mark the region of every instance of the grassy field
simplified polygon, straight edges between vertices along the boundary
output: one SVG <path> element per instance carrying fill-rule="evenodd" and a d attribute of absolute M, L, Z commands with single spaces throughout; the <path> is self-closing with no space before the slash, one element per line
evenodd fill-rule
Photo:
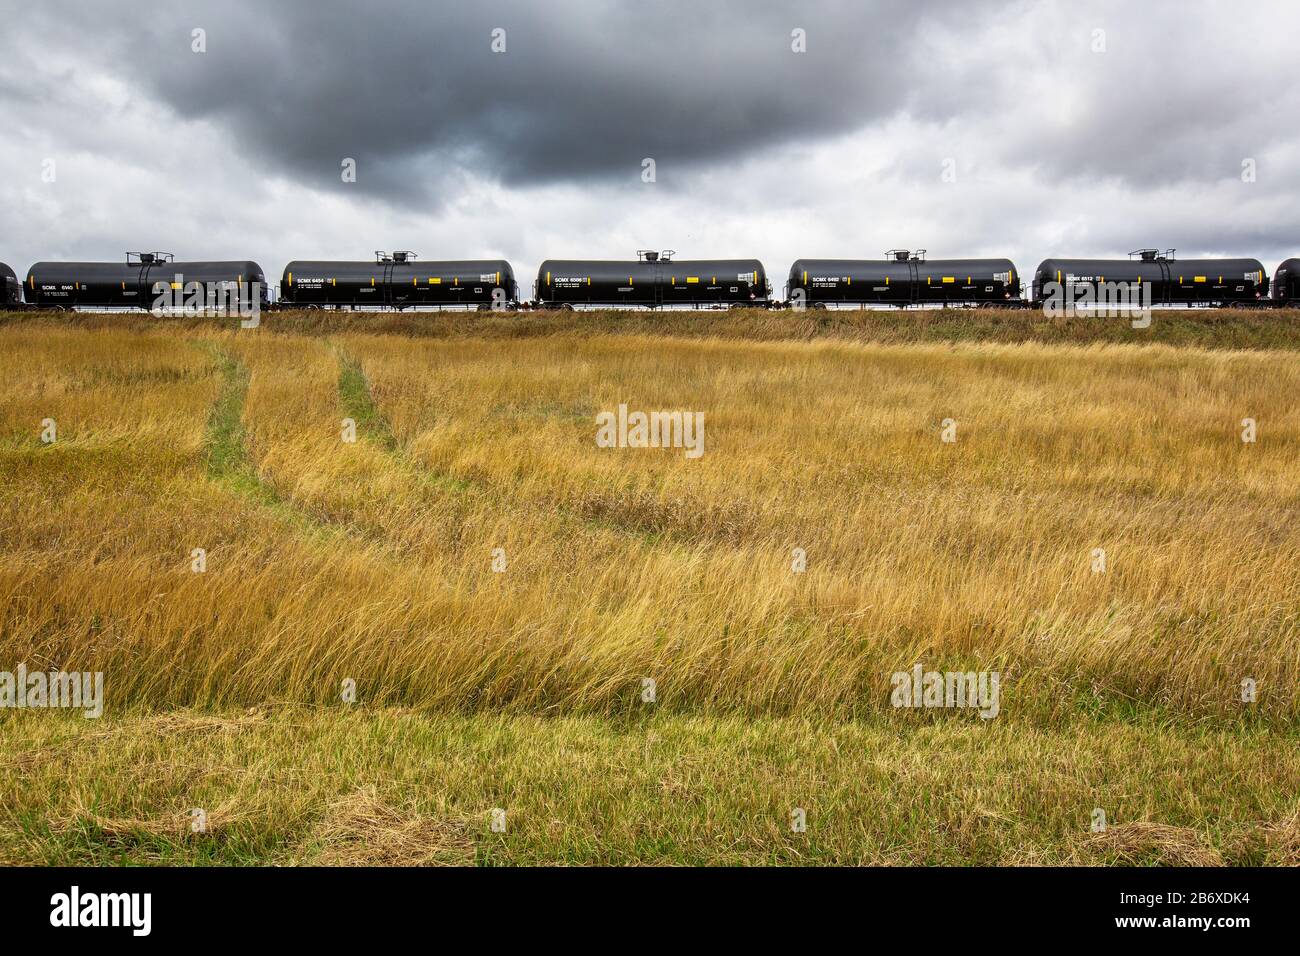
<path fill-rule="evenodd" d="M 0 710 L 0 862 L 337 863 L 1300 863 L 1300 316 L 1241 312 L 1157 316 L 1153 326 L 982 313 L 491 316 L 268 315 L 256 331 L 215 320 L 165 321 L 119 316 L 0 316 L 0 667 L 104 672 L 106 715 Z M 706 453 L 596 446 L 596 414 L 618 408 L 703 411 Z M 998 716 L 891 706 L 892 673 L 923 669 L 1001 674 Z M 1108 830 L 1090 832 L 1093 809 L 1106 810 Z M 191 832 L 191 809 L 206 811 L 206 832 Z M 490 829 L 493 808 L 506 810 L 505 832 Z M 805 811 L 807 832 L 791 832 L 794 809 Z"/>

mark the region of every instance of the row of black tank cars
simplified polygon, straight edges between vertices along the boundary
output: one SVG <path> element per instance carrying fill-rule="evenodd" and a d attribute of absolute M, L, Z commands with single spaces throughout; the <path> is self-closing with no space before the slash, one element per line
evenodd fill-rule
<path fill-rule="evenodd" d="M 636 260 L 547 260 L 540 265 L 531 300 L 522 301 L 512 267 L 504 260 L 420 261 L 412 252 L 376 253 L 373 261 L 291 261 L 286 267 L 273 305 L 261 267 L 253 261 L 177 262 L 167 253 L 128 253 L 125 262 L 38 262 L 21 278 L 0 262 L 5 307 L 12 309 L 142 309 L 165 312 L 199 300 L 210 307 L 242 302 L 245 308 L 377 310 L 456 308 L 485 310 L 615 308 L 678 308 L 907 306 L 1002 307 L 1040 306 L 1061 290 L 1119 282 L 1142 290 L 1145 306 L 1300 306 L 1300 258 L 1281 262 L 1270 281 L 1258 259 L 1177 259 L 1173 253 L 1144 248 L 1123 259 L 1047 259 L 1038 266 L 1025 297 L 1020 273 L 1009 259 L 927 259 L 924 251 L 890 250 L 881 260 L 799 259 L 791 265 L 783 300 L 775 300 L 763 264 L 756 259 L 676 260 L 671 252 L 640 251 Z"/>

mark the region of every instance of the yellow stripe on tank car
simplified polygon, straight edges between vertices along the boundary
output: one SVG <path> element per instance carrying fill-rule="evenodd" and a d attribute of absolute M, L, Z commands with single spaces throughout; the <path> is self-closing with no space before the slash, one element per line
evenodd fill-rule
<path fill-rule="evenodd" d="M 1202 283 L 1206 282 L 1206 276 L 1194 276 L 1194 282 L 1198 283 Z"/>
<path fill-rule="evenodd" d="M 887 276 L 885 279 L 885 285 L 889 287 L 890 281 L 890 277 Z"/>
<path fill-rule="evenodd" d="M 950 284 L 955 282 L 955 277 L 950 276 L 946 276 L 941 280 L 945 284 Z"/>
<path fill-rule="evenodd" d="M 495 284 L 499 286 L 500 284 L 500 272 L 499 270 L 496 274 L 496 280 Z"/>
<path fill-rule="evenodd" d="M 288 285 L 291 286 L 293 285 L 293 273 L 289 271 L 288 276 Z"/>
<path fill-rule="evenodd" d="M 433 285 L 440 285 L 442 281 L 441 277 L 429 277 L 428 284 Z"/>
<path fill-rule="evenodd" d="M 686 279 L 687 284 L 696 284 L 700 281 L 698 276 L 688 276 Z"/>
<path fill-rule="evenodd" d="M 332 277 L 331 281 L 332 287 L 336 287 L 337 285 L 337 281 L 336 277 Z"/>
<path fill-rule="evenodd" d="M 178 289 L 182 288 L 181 283 L 176 282 L 172 282 L 170 285 L 172 289 Z"/>
<path fill-rule="evenodd" d="M 551 285 L 551 274 L 549 270 L 546 274 L 546 281 L 547 285 Z"/>

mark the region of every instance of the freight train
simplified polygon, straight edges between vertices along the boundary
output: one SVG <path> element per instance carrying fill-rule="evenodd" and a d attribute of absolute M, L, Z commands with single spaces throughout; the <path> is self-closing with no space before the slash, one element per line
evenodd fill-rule
<path fill-rule="evenodd" d="M 4 309 L 136 308 L 161 311 L 198 301 L 215 312 L 231 301 L 265 310 L 280 308 L 389 310 L 440 308 L 480 309 L 669 308 L 908 306 L 1045 307 L 1052 299 L 1119 286 L 1141 292 L 1141 303 L 1150 306 L 1203 305 L 1207 306 L 1300 305 L 1300 258 L 1285 259 L 1271 280 L 1258 259 L 1240 258 L 1178 260 L 1173 251 L 1139 250 L 1122 259 L 1046 258 L 1035 270 L 1027 290 L 1015 265 L 1007 258 L 926 259 L 925 250 L 894 249 L 878 260 L 799 258 L 790 266 L 784 301 L 775 300 L 763 263 L 753 258 L 676 260 L 671 250 L 638 252 L 637 260 L 548 259 L 539 266 L 532 301 L 522 302 L 512 265 L 503 259 L 420 262 L 413 252 L 376 253 L 373 261 L 293 260 L 284 268 L 277 303 L 271 303 L 263 269 L 251 260 L 178 262 L 168 253 L 127 253 L 125 262 L 37 262 L 23 278 L 0 263 Z"/>
<path fill-rule="evenodd" d="M 23 297 L 21 284 L 14 270 L 5 263 L 0 262 L 0 283 L 3 287 L 0 291 L 0 303 L 5 307 L 11 308 L 20 306 L 23 302 Z"/>
<path fill-rule="evenodd" d="M 261 308 L 270 306 L 265 277 L 260 266 L 252 261 L 222 261 L 176 262 L 171 254 L 159 252 L 127 253 L 125 263 L 91 262 L 38 262 L 30 268 L 22 288 L 28 305 L 37 308 L 138 308 L 149 310 L 198 294 L 205 300 L 219 292 L 225 297 L 213 307 L 245 301 L 256 294 Z"/>
<path fill-rule="evenodd" d="M 518 306 L 518 289 L 512 267 L 505 260 L 468 260 L 419 262 L 415 252 L 397 251 L 390 254 L 378 250 L 373 261 L 292 261 L 286 266 L 280 285 L 279 304 L 286 308 L 320 308 L 325 307 L 372 310 L 385 308 L 462 307 L 512 309 Z"/>
<path fill-rule="evenodd" d="M 702 307 L 769 307 L 771 291 L 762 262 L 755 259 L 673 260 L 673 250 L 656 251 L 640 250 L 637 260 L 545 260 L 539 268 L 533 298 L 539 308 L 573 309 L 577 306 L 638 307 L 656 308 L 677 306 Z"/>
<path fill-rule="evenodd" d="M 833 259 L 798 259 L 790 267 L 787 295 L 791 302 L 814 308 L 849 304 L 926 305 L 1006 305 L 1021 304 L 1019 275 L 1010 259 L 957 259 L 926 261 L 926 250 L 893 249 L 886 252 L 882 261 Z"/>
<path fill-rule="evenodd" d="M 1055 288 L 1068 293 L 1081 285 L 1093 293 L 1105 286 L 1120 284 L 1142 292 L 1142 301 L 1151 306 L 1186 305 L 1241 306 L 1257 304 L 1265 300 L 1270 284 L 1263 266 L 1257 259 L 1199 259 L 1177 260 L 1173 250 L 1142 249 L 1129 254 L 1129 260 L 1048 258 L 1039 265 L 1033 278 L 1032 302 L 1042 304 Z M 1288 301 L 1285 280 L 1276 302 Z M 1283 277 L 1284 264 L 1278 271 L 1279 278 Z"/>
<path fill-rule="evenodd" d="M 1276 270 L 1272 285 L 1274 301 L 1280 304 L 1300 305 L 1300 259 L 1290 258 L 1281 263 Z"/>

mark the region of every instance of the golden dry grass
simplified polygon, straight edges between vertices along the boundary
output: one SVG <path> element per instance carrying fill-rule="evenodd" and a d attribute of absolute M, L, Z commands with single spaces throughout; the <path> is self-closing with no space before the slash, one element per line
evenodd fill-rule
<path fill-rule="evenodd" d="M 889 710 L 887 674 L 912 665 L 1002 671 L 1005 711 L 1048 715 L 1077 708 L 1145 706 L 1193 716 L 1240 716 L 1240 681 L 1257 681 L 1259 715 L 1294 720 L 1300 648 L 1300 365 L 1287 353 L 1211 353 L 1157 348 L 743 343 L 621 337 L 432 341 L 350 335 L 333 339 L 239 333 L 195 345 L 160 333 L 26 331 L 5 330 L 0 578 L 5 658 L 107 672 L 110 704 L 184 705 L 336 700 L 342 679 L 356 679 L 363 700 L 431 708 L 607 712 L 638 707 L 641 678 L 656 680 L 661 708 L 850 716 Z M 706 454 L 693 461 L 678 450 L 597 449 L 593 415 L 618 404 L 706 413 Z M 249 464 L 210 467 L 204 444 L 222 390 L 242 366 L 249 386 L 229 407 L 241 415 Z M 362 369 L 377 408 L 353 445 L 340 440 L 341 420 L 360 396 L 340 397 L 340 362 Z M 1245 445 L 1237 435 L 1244 417 L 1258 420 L 1259 441 Z M 58 443 L 39 445 L 41 419 L 59 422 Z M 207 548 L 208 572 L 190 574 L 191 549 Z M 940 442 L 942 419 L 957 420 L 957 442 Z M 808 552 L 808 572 L 791 573 L 794 547 Z M 509 570 L 492 572 L 492 549 L 504 548 Z M 1106 549 L 1107 571 L 1093 573 L 1093 548 Z"/>

